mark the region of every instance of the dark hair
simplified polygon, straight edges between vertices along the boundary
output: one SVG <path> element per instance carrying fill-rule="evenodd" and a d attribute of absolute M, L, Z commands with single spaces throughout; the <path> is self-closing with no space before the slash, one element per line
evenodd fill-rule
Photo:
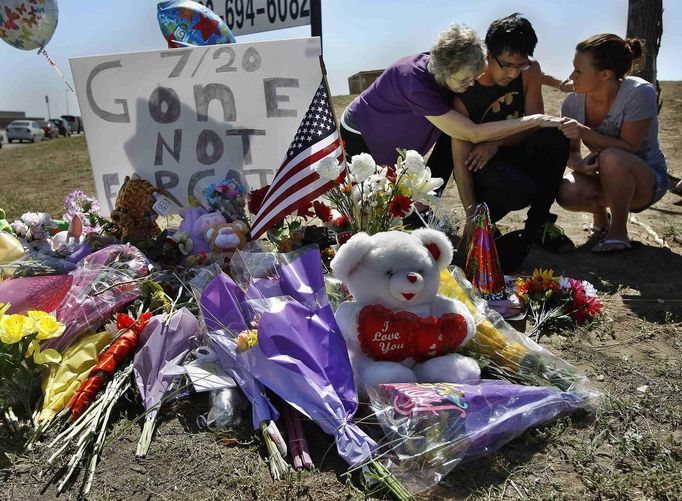
<path fill-rule="evenodd" d="M 644 41 L 637 39 L 625 39 L 613 34 L 599 34 L 590 37 L 577 44 L 576 51 L 582 53 L 587 53 L 591 56 L 593 64 L 599 71 L 608 70 L 612 70 L 617 79 L 621 79 L 632 69 L 633 63 L 642 57 Z"/>
<path fill-rule="evenodd" d="M 493 21 L 488 30 L 485 39 L 485 43 L 489 52 L 494 56 L 498 56 L 505 51 L 511 54 L 521 54 L 527 56 L 532 56 L 538 41 L 536 34 L 530 22 L 519 13 L 515 13 L 504 18 Z"/>

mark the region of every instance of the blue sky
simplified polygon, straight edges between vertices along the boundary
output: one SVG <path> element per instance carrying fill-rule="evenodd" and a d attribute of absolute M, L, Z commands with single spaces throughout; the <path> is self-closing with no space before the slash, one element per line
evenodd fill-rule
<path fill-rule="evenodd" d="M 628 0 L 409 0 L 322 0 L 324 55 L 333 94 L 348 94 L 347 78 L 358 71 L 382 68 L 405 55 L 428 50 L 436 35 L 452 22 L 463 23 L 477 30 L 483 38 L 490 21 L 516 11 L 523 13 L 534 24 L 539 40 L 535 55 L 545 70 L 562 79 L 570 73 L 575 43 L 590 35 L 604 31 L 625 35 Z M 71 83 L 69 57 L 166 48 L 156 20 L 156 0 L 59 0 L 60 16 L 57 30 L 47 50 Z M 77 113 L 77 99 L 66 94 L 64 84 L 43 58 L 32 51 L 20 51 L 0 41 L 0 110 L 26 111 L 30 115 L 46 115 L 45 95 L 49 95 L 52 115 L 57 116 L 66 113 L 67 100 L 70 113 Z M 677 52 L 682 45 L 682 1 L 665 0 L 663 41 L 658 59 L 658 74 L 660 80 L 682 80 L 682 69 Z M 238 42 L 245 42 L 310 36 L 309 26 L 238 37 Z"/>

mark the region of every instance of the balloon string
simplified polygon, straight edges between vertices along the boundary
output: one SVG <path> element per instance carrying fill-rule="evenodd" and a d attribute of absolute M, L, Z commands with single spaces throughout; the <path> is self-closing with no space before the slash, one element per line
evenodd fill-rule
<path fill-rule="evenodd" d="M 59 69 L 56 64 L 48 54 L 44 48 L 40 48 L 38 53 L 45 56 L 48 62 L 51 66 L 61 78 L 70 91 L 75 95 L 75 92 L 71 85 L 68 82 L 61 71 Z"/>

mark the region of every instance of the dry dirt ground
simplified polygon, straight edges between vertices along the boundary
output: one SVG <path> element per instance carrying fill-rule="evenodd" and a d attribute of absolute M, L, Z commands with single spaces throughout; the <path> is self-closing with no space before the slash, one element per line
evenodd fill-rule
<path fill-rule="evenodd" d="M 559 273 L 591 281 L 604 296 L 605 318 L 597 327 L 543 338 L 542 344 L 582 369 L 606 394 L 595 414 L 578 414 L 528 432 L 506 445 L 499 453 L 457 467 L 440 485 L 418 498 L 433 499 L 682 499 L 682 292 L 682 197 L 670 192 L 654 206 L 633 218 L 629 225 L 631 236 L 644 244 L 626 255 L 597 256 L 582 248 L 564 256 L 533 249 L 523 266 L 525 273 L 537 267 L 551 267 Z M 112 434 L 119 437 L 105 449 L 92 490 L 91 499 L 307 499 L 311 500 L 364 499 L 357 477 L 349 481 L 329 439 L 312 424 L 306 424 L 317 470 L 272 482 L 257 437 L 244 427 L 215 434 L 197 430 L 196 417 L 207 410 L 207 400 L 193 399 L 165 409 L 148 457 L 142 461 L 133 457 L 141 426 L 130 421 L 140 410 L 136 404 L 123 404 Z M 21 453 L 19 438 L 11 437 L 0 424 L 0 499 L 52 499 L 56 491 L 46 483 L 58 471 L 45 465 L 46 452 Z M 682 114 L 682 83 L 663 83 L 660 137 L 671 175 L 671 188 L 682 173 L 679 121 Z M 16 182 L 17 171 L 8 179 L 18 187 L 10 194 L 0 194 L 0 207 L 7 201 L 17 212 L 27 199 L 46 208 L 58 207 L 58 202 L 44 202 L 36 192 L 41 186 Z M 587 218 L 557 209 L 559 221 L 569 236 L 580 244 L 586 240 Z M 547 111 L 557 113 L 562 97 L 560 92 L 545 90 Z M 525 214 L 517 213 L 505 218 L 500 225 L 505 231 L 520 228 Z M 0 151 L 0 175 L 8 174 L 17 160 Z M 62 196 L 75 187 L 92 191 L 92 181 L 83 176 L 79 185 L 64 186 Z M 349 97 L 334 98 L 338 114 Z M 450 185 L 446 196 L 458 204 L 455 187 Z M 78 482 L 62 498 L 76 498 Z M 225 438 L 238 438 L 238 445 L 228 445 Z"/>

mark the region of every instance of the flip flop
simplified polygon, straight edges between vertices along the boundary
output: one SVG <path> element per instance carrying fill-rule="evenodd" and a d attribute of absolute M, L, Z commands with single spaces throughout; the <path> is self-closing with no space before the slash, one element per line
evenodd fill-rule
<path fill-rule="evenodd" d="M 594 253 L 605 254 L 619 254 L 627 252 L 632 250 L 636 246 L 637 242 L 627 242 L 617 239 L 610 239 L 606 240 L 602 240 L 589 250 Z"/>

